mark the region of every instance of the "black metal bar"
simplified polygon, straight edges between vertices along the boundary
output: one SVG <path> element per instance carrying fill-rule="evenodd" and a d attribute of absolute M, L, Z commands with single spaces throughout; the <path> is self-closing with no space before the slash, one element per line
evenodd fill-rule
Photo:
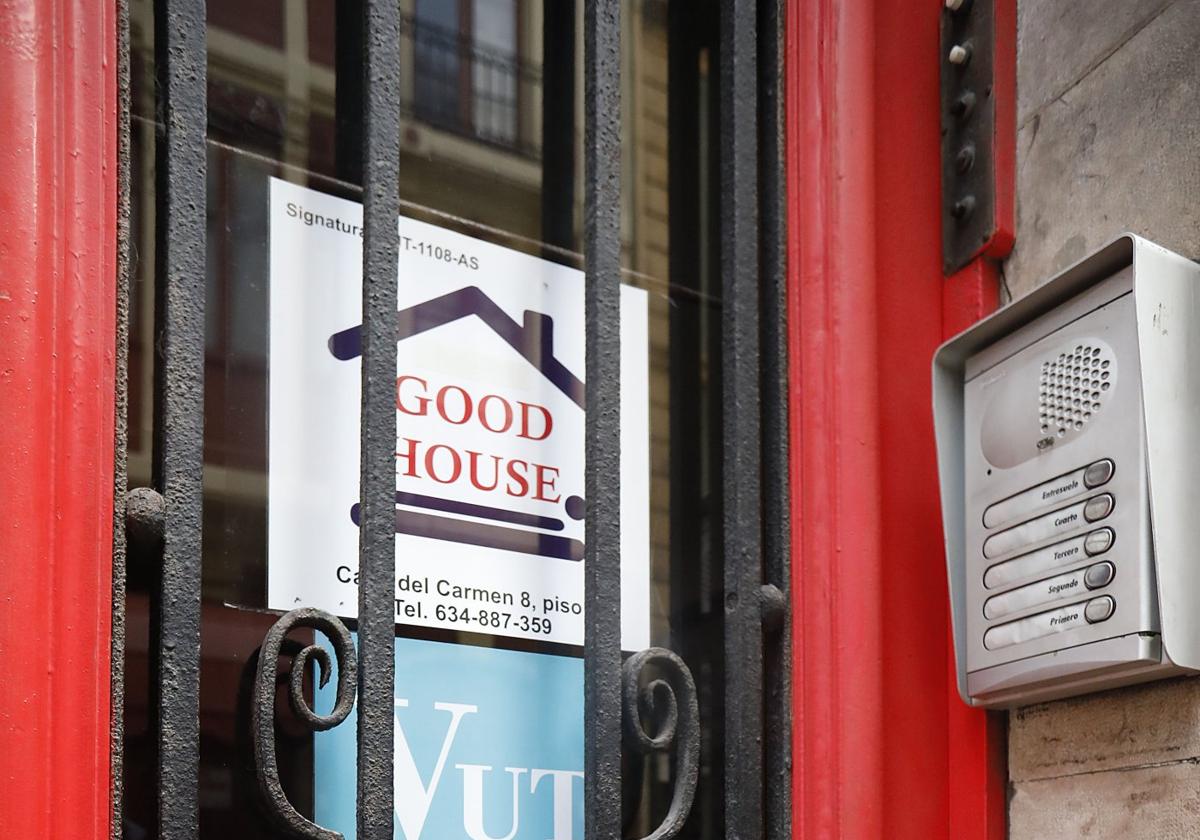
<path fill-rule="evenodd" d="M 586 840 L 620 840 L 622 831 L 621 774 L 622 691 L 620 584 L 620 211 L 620 0 L 594 0 L 585 4 L 584 43 L 585 103 L 585 265 L 586 423 L 585 442 L 587 514 L 585 524 L 585 798 L 588 808 L 585 826 Z"/>
<path fill-rule="evenodd" d="M 131 201 L 131 74 L 129 5 L 127 0 L 116 0 L 117 30 L 118 125 L 116 246 L 117 252 L 114 445 L 114 484 L 112 592 L 112 631 L 110 649 L 110 779 L 111 787 L 110 836 L 117 839 L 123 835 L 124 769 L 124 731 L 126 616 L 125 610 L 127 555 L 125 517 L 125 501 L 128 490 L 128 364 L 130 309 L 130 291 L 132 286 Z"/>
<path fill-rule="evenodd" d="M 774 616 L 765 612 L 764 676 L 764 832 L 767 840 L 791 840 L 791 646 L 786 597 L 790 584 L 789 430 L 788 426 L 786 242 L 786 181 L 784 175 L 784 114 L 782 88 L 784 76 L 784 11 L 781 0 L 759 0 L 758 83 L 761 97 L 759 107 L 762 358 L 763 557 L 764 573 L 774 605 L 782 611 Z"/>
<path fill-rule="evenodd" d="M 358 735 L 357 836 L 361 840 L 393 840 L 393 763 L 396 434 L 394 388 L 397 366 L 396 318 L 398 279 L 399 152 L 399 8 L 395 0 L 365 0 L 363 26 L 363 218 L 363 337 L 360 473 L 359 586 L 358 621 Z"/>
<path fill-rule="evenodd" d="M 762 519 L 760 482 L 759 305 L 757 8 L 754 0 L 729 0 L 721 5 L 720 83 L 721 155 L 721 261 L 723 318 L 724 474 L 725 642 L 726 675 L 725 682 L 725 837 L 729 840 L 759 840 L 763 833 L 762 752 L 763 725 L 762 564 Z"/>
<path fill-rule="evenodd" d="M 205 299 L 206 56 L 205 3 L 201 0 L 160 0 L 155 9 L 155 54 L 158 79 L 159 133 L 156 150 L 157 195 L 156 248 L 156 333 L 154 483 L 164 500 L 163 548 L 156 616 L 156 709 L 158 732 L 158 836 L 166 840 L 196 838 L 198 831 L 199 704 Z"/>

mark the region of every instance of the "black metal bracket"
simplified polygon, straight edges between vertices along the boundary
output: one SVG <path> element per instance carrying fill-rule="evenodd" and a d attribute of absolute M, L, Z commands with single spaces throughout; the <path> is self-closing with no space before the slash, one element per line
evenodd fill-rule
<path fill-rule="evenodd" d="M 764 584 L 761 588 L 761 602 L 762 618 L 764 634 L 769 638 L 776 638 L 783 630 L 788 614 L 788 607 L 786 595 L 777 587 L 773 584 Z"/>
<path fill-rule="evenodd" d="M 315 712 L 303 694 L 307 663 L 315 663 L 318 686 L 324 687 L 330 679 L 332 662 L 329 652 L 318 644 L 310 644 L 294 654 L 287 672 L 288 695 L 293 712 L 312 732 L 326 731 L 344 723 L 355 704 L 358 663 L 351 633 L 337 617 L 315 608 L 300 608 L 286 613 L 270 629 L 260 650 L 254 686 L 252 728 L 256 769 L 263 806 L 281 836 L 309 840 L 344 840 L 344 834 L 320 826 L 301 815 L 289 801 L 280 780 L 275 741 L 275 717 L 278 662 L 288 633 L 302 628 L 320 632 L 329 639 L 336 659 L 338 679 L 334 707 L 331 713 L 323 716 Z"/>
<path fill-rule="evenodd" d="M 989 242 L 996 230 L 995 157 L 996 115 L 994 90 L 995 12 L 993 0 L 946 0 L 941 19 L 940 57 L 941 81 L 941 146 L 943 267 L 947 276 L 963 267 Z"/>
<path fill-rule="evenodd" d="M 642 840 L 672 840 L 682 831 L 690 814 L 698 785 L 700 757 L 699 709 L 695 682 L 688 667 L 678 655 L 666 648 L 652 647 L 634 654 L 625 661 L 622 670 L 622 714 L 624 742 L 640 755 L 673 753 L 675 768 L 671 800 L 668 812 L 654 831 Z M 646 720 L 652 721 L 653 734 L 647 729 Z M 645 676 L 653 670 L 658 676 Z"/>

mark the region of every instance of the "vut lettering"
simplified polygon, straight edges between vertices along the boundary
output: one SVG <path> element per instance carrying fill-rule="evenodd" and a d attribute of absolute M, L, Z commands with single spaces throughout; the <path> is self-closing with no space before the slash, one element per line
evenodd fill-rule
<path fill-rule="evenodd" d="M 520 840 L 521 815 L 524 809 L 550 807 L 552 816 L 553 836 L 539 840 L 581 840 L 574 830 L 576 798 L 582 799 L 582 770 L 509 766 L 498 769 L 492 765 L 472 763 L 465 760 L 452 765 L 461 774 L 463 829 L 468 840 Z M 402 712 L 410 706 L 406 699 L 396 698 L 395 703 L 394 746 L 395 750 L 394 783 L 396 820 L 406 840 L 422 840 L 428 815 L 444 779 L 447 764 L 455 750 L 455 743 L 464 721 L 479 712 L 479 706 L 472 704 L 433 702 L 432 709 L 444 723 L 445 731 L 437 758 L 426 785 L 405 735 L 404 721 L 414 724 L 410 715 Z M 507 821 L 504 814 L 491 814 L 485 810 L 485 785 L 507 785 L 511 791 L 511 808 Z M 487 827 L 494 829 L 508 821 L 507 832 L 499 835 L 489 833 Z"/>

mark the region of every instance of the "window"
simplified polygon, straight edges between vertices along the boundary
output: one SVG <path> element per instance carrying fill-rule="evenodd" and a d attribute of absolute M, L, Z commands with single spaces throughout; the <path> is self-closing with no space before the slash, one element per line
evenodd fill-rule
<path fill-rule="evenodd" d="M 273 416 L 269 396 L 282 364 L 272 354 L 272 205 L 273 182 L 350 203 L 361 200 L 361 36 L 352 25 L 362 10 L 350 0 L 210 0 L 208 22 L 207 249 L 199 798 L 201 837 L 271 837 L 275 833 L 260 809 L 249 733 L 258 649 L 280 615 L 268 592 L 272 462 L 271 429 L 307 423 L 305 416 Z M 649 642 L 677 651 L 697 679 L 700 711 L 700 787 L 683 838 L 724 837 L 725 621 L 723 523 L 723 335 L 719 239 L 718 4 L 628 0 L 622 28 L 621 281 L 644 301 L 645 337 L 630 351 L 645 361 L 643 437 L 647 452 L 644 552 Z M 400 212 L 406 220 L 549 265 L 546 275 L 583 266 L 582 6 L 565 0 L 407 0 L 401 4 Z M 166 197 L 155 188 L 154 3 L 132 4 L 134 237 L 138 261 L 131 315 L 129 453 L 130 486 L 151 485 L 155 425 L 154 210 Z M 156 574 L 152 553 L 142 549 L 130 557 L 125 751 L 126 837 L 156 836 L 156 742 L 154 734 Z M 403 619 L 396 624 L 397 643 L 540 655 L 581 667 L 581 646 L 500 632 L 490 617 L 459 628 Z M 275 721 L 280 773 L 288 800 L 306 817 L 322 813 L 323 744 L 286 707 L 281 689 Z M 658 824 L 671 802 L 673 764 L 664 754 L 642 759 L 631 752 L 624 757 L 630 832 L 641 836 Z M 512 322 L 525 339 L 508 342 L 522 353 L 543 352 L 551 330 L 531 312 Z M 430 284 L 429 275 L 401 270 L 402 284 Z M 313 635 L 296 634 L 283 646 L 293 656 Z M 504 817 L 471 835 L 504 836 Z M 310 675 L 304 695 L 327 711 Z M 495 374 L 485 358 L 473 373 L 482 382 Z"/>
<path fill-rule="evenodd" d="M 467 0 L 448 3 L 435 0 L 418 0 L 413 25 L 415 116 L 432 126 L 506 148 L 517 147 L 521 105 L 520 96 L 522 81 L 536 81 L 536 74 L 522 53 L 518 35 L 518 12 L 516 0 Z"/>

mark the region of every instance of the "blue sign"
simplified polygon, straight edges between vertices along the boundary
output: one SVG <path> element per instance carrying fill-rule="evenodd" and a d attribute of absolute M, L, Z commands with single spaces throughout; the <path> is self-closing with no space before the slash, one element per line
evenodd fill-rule
<path fill-rule="evenodd" d="M 583 664 L 581 659 L 406 639 L 395 639 L 395 837 L 399 840 L 583 840 Z M 314 736 L 315 818 L 318 824 L 355 838 L 356 741 L 357 715 L 355 711 L 337 728 Z M 326 711 L 332 708 L 336 679 L 316 694 L 316 709 Z"/>

